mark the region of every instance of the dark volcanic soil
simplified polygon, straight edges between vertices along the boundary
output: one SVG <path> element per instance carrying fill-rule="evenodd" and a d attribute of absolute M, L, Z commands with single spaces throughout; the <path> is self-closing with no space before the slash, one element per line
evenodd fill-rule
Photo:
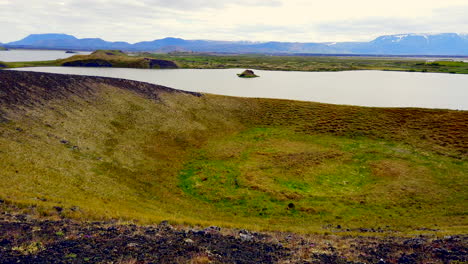
<path fill-rule="evenodd" d="M 420 236 L 414 238 L 322 235 L 305 236 L 286 233 L 258 233 L 234 229 L 223 229 L 216 227 L 201 228 L 173 227 L 165 221 L 155 226 L 140 226 L 133 224 L 119 224 L 115 222 L 82 222 L 66 219 L 60 219 L 60 208 L 54 220 L 38 219 L 30 215 L 21 213 L 11 213 L 10 209 L 0 211 L 0 263 L 214 263 L 464 263 L 468 262 L 467 247 L 467 236 L 447 236 L 443 238 Z"/>
<path fill-rule="evenodd" d="M 148 63 L 148 67 L 151 69 L 155 68 L 162 69 L 174 69 L 178 68 L 177 64 L 171 61 L 165 60 L 151 59 L 145 58 L 145 62 L 146 60 Z"/>
<path fill-rule="evenodd" d="M 28 220 L 26 215 L 11 216 L 3 214 L 0 218 L 0 263 L 107 263 L 115 261 L 130 260 L 140 263 L 188 263 L 205 259 L 217 263 L 275 263 L 281 258 L 289 258 L 290 252 L 280 244 L 263 241 L 265 236 L 244 231 L 246 237 L 242 238 L 231 235 L 222 235 L 217 227 L 213 227 L 202 230 L 182 229 L 177 230 L 169 224 L 163 222 L 157 226 L 140 227 L 132 224 L 122 225 L 101 222 L 87 223 L 80 223 L 68 220 L 53 221 L 49 220 Z"/>
<path fill-rule="evenodd" d="M 83 59 L 81 60 L 76 60 L 63 63 L 62 66 L 73 67 L 114 67 L 112 61 L 108 61 L 103 59 Z M 154 69 L 174 69 L 178 68 L 177 64 L 172 61 L 155 59 L 145 58 L 141 60 L 143 61 L 143 65 L 137 66 L 137 68 L 141 68 L 141 67 L 145 68 Z M 132 67 L 132 63 L 130 63 L 126 66 Z M 105 53 L 108 55 L 114 55 L 111 53 Z"/>
<path fill-rule="evenodd" d="M 83 60 L 79 60 L 63 63 L 63 66 L 74 67 L 112 67 L 112 64 L 109 62 L 105 60 L 99 59 L 87 59 Z"/>

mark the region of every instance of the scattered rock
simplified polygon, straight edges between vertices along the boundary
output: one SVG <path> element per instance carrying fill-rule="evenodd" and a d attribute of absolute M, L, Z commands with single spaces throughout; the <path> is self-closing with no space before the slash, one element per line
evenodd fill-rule
<path fill-rule="evenodd" d="M 410 254 L 408 255 L 404 253 L 403 254 L 398 260 L 398 264 L 404 264 L 417 263 L 419 262 L 416 254 Z"/>
<path fill-rule="evenodd" d="M 251 241 L 255 239 L 253 238 L 255 238 L 253 234 L 247 230 L 244 229 L 239 231 L 239 236 L 242 241 Z"/>
<path fill-rule="evenodd" d="M 137 243 L 130 243 L 126 245 L 128 246 L 126 247 L 131 248 L 135 248 L 139 246 Z"/>
<path fill-rule="evenodd" d="M 221 228 L 216 226 L 211 226 L 209 227 L 208 227 L 204 229 L 203 228 L 203 232 L 207 233 L 208 234 L 218 234 L 221 230 Z"/>
<path fill-rule="evenodd" d="M 172 225 L 170 225 L 168 221 L 162 221 L 158 226 L 158 228 L 162 231 L 172 231 L 174 228 L 173 229 Z"/>

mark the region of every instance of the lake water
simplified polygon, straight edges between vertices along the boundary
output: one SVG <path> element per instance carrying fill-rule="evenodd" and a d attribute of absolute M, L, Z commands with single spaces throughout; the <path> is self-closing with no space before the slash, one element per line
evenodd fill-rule
<path fill-rule="evenodd" d="M 0 51 L 0 61 L 9 62 L 32 61 L 38 61 L 53 60 L 67 58 L 78 54 L 82 55 L 86 55 L 92 53 L 89 52 L 66 53 L 66 51 L 56 50 L 10 50 L 6 51 Z"/>
<path fill-rule="evenodd" d="M 234 96 L 290 99 L 338 104 L 385 107 L 408 107 L 439 108 L 468 110 L 468 75 L 375 71 L 319 72 L 301 72 L 267 71 L 256 70 L 255 72 L 260 78 L 246 79 L 240 78 L 235 75 L 244 69 L 190 69 L 156 70 L 116 68 L 43 67 L 37 68 L 23 68 L 17 70 L 58 73 L 101 76 L 122 78 L 158 84 L 182 90 Z"/>

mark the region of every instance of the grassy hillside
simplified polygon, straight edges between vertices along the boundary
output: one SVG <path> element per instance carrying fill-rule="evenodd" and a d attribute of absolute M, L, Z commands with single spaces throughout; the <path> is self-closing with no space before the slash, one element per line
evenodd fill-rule
<path fill-rule="evenodd" d="M 248 228 L 256 230 L 288 230 L 298 232 L 321 232 L 334 229 L 362 232 L 368 229 L 395 230 L 410 233 L 429 228 L 448 233 L 466 233 L 466 215 L 468 128 L 468 112 L 443 110 L 357 107 L 282 100 L 242 98 L 179 92 L 165 87 L 125 80 L 67 75 L 6 71 L 0 71 L 0 199 L 46 216 L 63 215 L 80 219 L 119 219 L 150 223 L 166 220 L 176 223 Z"/>

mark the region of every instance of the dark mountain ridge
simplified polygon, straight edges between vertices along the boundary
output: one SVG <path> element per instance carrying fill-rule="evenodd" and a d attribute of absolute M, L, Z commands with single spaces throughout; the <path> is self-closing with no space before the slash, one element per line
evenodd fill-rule
<path fill-rule="evenodd" d="M 440 34 L 402 34 L 381 36 L 369 42 L 338 42 L 316 43 L 286 42 L 278 42 L 274 41 L 268 42 L 224 41 L 202 40 L 188 40 L 170 37 L 151 41 L 145 41 L 132 44 L 125 42 L 111 42 L 98 38 L 89 38 L 79 39 L 71 35 L 63 34 L 32 34 L 21 40 L 5 44 L 6 47 L 13 48 L 71 49 L 84 50 L 109 49 L 120 49 L 128 51 L 141 51 L 164 52 L 179 51 L 200 52 L 235 53 L 286 53 L 295 54 L 302 53 L 325 54 L 332 54 L 407 55 L 446 55 L 459 56 L 468 55 L 468 34 L 442 33 Z"/>

